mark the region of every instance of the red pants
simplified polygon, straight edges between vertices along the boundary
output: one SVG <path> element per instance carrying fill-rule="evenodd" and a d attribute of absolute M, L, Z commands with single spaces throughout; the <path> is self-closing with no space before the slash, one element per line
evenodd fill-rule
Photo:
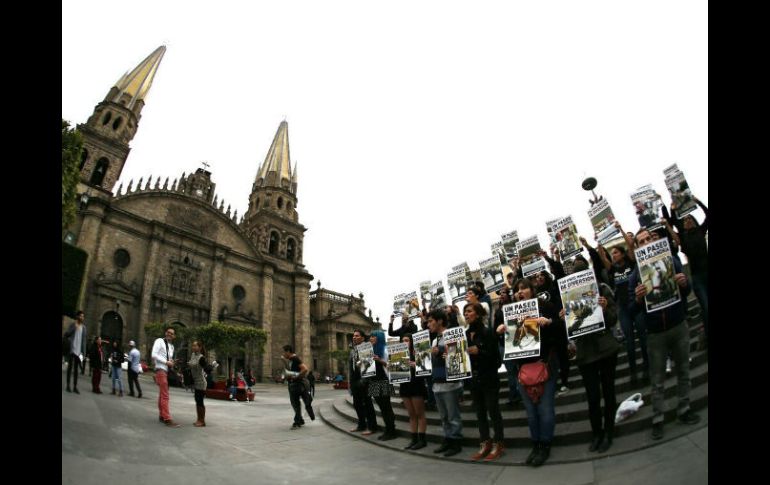
<path fill-rule="evenodd" d="M 169 392 L 167 372 L 163 370 L 156 370 L 155 379 L 159 389 L 159 396 L 158 400 L 159 416 L 165 421 L 171 420 L 171 417 L 169 409 Z"/>
<path fill-rule="evenodd" d="M 100 391 L 100 385 L 102 374 L 101 369 L 96 368 L 92 368 L 92 389 L 95 393 L 96 392 Z"/>

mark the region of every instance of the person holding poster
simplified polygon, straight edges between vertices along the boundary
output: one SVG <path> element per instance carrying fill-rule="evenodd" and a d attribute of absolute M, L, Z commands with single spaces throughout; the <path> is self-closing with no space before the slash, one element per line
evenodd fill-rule
<path fill-rule="evenodd" d="M 399 384 L 399 394 L 402 398 L 402 401 L 409 414 L 409 421 L 411 436 L 411 442 L 403 449 L 410 449 L 415 450 L 427 447 L 426 436 L 427 420 L 425 412 L 425 400 L 427 396 L 427 390 L 424 377 L 417 377 L 415 374 L 415 351 L 412 342 L 411 335 L 405 334 L 402 338 L 402 342 L 409 345 L 410 365 L 411 381 Z"/>
<path fill-rule="evenodd" d="M 686 323 L 686 299 L 692 289 L 678 259 L 672 257 L 674 278 L 681 297 L 673 304 L 649 309 L 645 298 L 648 294 L 647 286 L 642 282 L 639 265 L 629 277 L 629 307 L 632 314 L 642 314 L 648 334 L 648 348 L 650 363 L 650 373 L 653 413 L 652 440 L 660 440 L 663 436 L 663 426 L 665 406 L 664 386 L 666 357 L 670 353 L 676 365 L 678 402 L 677 415 L 680 422 L 691 425 L 699 422 L 701 418 L 690 409 L 689 329 Z M 636 235 L 636 258 L 640 266 L 646 252 L 665 242 L 665 240 L 655 241 L 647 229 L 641 228 Z"/>
<path fill-rule="evenodd" d="M 551 358 L 551 354 L 555 354 L 555 347 L 559 342 L 560 333 L 556 326 L 566 326 L 565 322 L 561 320 L 556 309 L 550 302 L 539 301 L 538 306 L 541 316 L 535 320 L 540 328 L 540 356 L 523 358 L 517 360 L 520 368 L 525 364 L 541 360 L 549 364 L 549 377 L 545 384 L 544 393 L 537 404 L 533 403 L 527 392 L 521 392 L 522 401 L 526 409 L 530 434 L 533 444 L 533 448 L 526 460 L 526 464 L 537 467 L 543 464 L 549 456 L 555 428 L 555 410 L 554 403 L 557 366 L 555 360 Z M 522 301 L 532 299 L 536 297 L 537 292 L 532 282 L 526 278 L 518 281 L 514 286 L 514 301 Z M 497 333 L 503 333 L 506 329 L 505 324 L 497 328 Z"/>
<path fill-rule="evenodd" d="M 437 453 L 444 453 L 443 456 L 447 457 L 455 455 L 462 451 L 462 422 L 459 399 L 463 391 L 463 385 L 461 381 L 448 382 L 446 368 L 446 350 L 444 338 L 444 332 L 447 328 L 447 314 L 439 308 L 430 312 L 428 318 L 429 331 L 437 336 L 432 344 L 431 353 L 433 390 L 442 424 L 444 435 L 444 442 L 432 452 Z"/>
<path fill-rule="evenodd" d="M 379 430 L 376 421 L 376 416 L 372 401 L 368 394 L 368 386 L 369 380 L 362 377 L 361 368 L 357 363 L 359 360 L 357 346 L 363 343 L 365 338 L 364 331 L 357 329 L 353 331 L 352 342 L 352 347 L 348 367 L 350 383 L 350 392 L 353 398 L 354 407 L 358 418 L 358 422 L 356 427 L 350 430 L 350 432 L 356 432 L 360 431 L 365 435 L 370 435 Z"/>
<path fill-rule="evenodd" d="M 394 394 L 393 386 L 390 384 L 386 370 L 388 363 L 386 348 L 386 341 L 384 333 L 380 330 L 374 330 L 370 336 L 370 342 L 373 347 L 376 372 L 375 376 L 369 379 L 368 395 L 373 398 L 379 407 L 385 424 L 385 432 L 377 438 L 378 440 L 385 441 L 397 438 L 395 427 L 395 417 L 390 400 L 390 396 Z"/>
<path fill-rule="evenodd" d="M 575 360 L 581 374 L 587 397 L 589 410 L 589 418 L 593 437 L 589 448 L 590 452 L 606 452 L 612 444 L 617 404 L 615 393 L 615 376 L 618 353 L 621 347 L 613 335 L 612 329 L 617 322 L 617 310 L 610 286 L 600 282 L 598 304 L 602 309 L 605 327 L 603 331 L 585 334 L 576 339 L 577 354 Z M 577 257 L 574 266 L 576 272 L 588 270 L 587 260 Z M 565 310 L 561 309 L 560 316 L 564 320 Z M 604 400 L 604 408 L 600 407 L 602 396 Z M 605 421 L 602 427 L 602 417 Z M 595 273 L 598 267 L 594 267 Z"/>
<path fill-rule="evenodd" d="M 500 382 L 497 372 L 501 364 L 497 337 L 494 331 L 487 326 L 486 309 L 480 302 L 469 303 L 464 308 L 464 316 L 467 323 L 466 335 L 471 364 L 472 378 L 471 392 L 476 413 L 481 441 L 479 451 L 471 456 L 471 461 L 477 461 L 483 458 L 486 461 L 493 461 L 501 457 L 504 452 L 504 438 L 502 417 L 499 406 L 499 394 Z M 487 413 L 492 421 L 494 432 L 494 445 L 490 439 L 489 425 L 487 419 Z"/>

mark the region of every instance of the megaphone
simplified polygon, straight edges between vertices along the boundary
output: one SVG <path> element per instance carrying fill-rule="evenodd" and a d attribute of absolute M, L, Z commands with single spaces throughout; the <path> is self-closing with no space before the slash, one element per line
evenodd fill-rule
<path fill-rule="evenodd" d="M 293 371 L 287 370 L 289 369 L 284 368 L 282 374 L 282 375 L 284 379 L 295 378 L 299 376 L 300 372 Z"/>

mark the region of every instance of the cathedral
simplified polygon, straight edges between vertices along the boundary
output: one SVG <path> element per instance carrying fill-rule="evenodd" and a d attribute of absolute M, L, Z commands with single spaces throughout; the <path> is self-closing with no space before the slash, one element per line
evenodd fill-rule
<path fill-rule="evenodd" d="M 300 357 L 309 362 L 317 361 L 325 346 L 311 348 L 311 338 L 318 339 L 310 323 L 310 282 L 314 279 L 303 264 L 303 239 L 306 228 L 298 221 L 297 170 L 291 164 L 287 122 L 281 123 L 254 180 L 246 213 L 239 218 L 216 194 L 213 175 L 203 167 L 174 179 L 138 179 L 114 190 L 129 156 L 129 144 L 136 134 L 145 100 L 166 50 L 162 45 L 131 71 L 121 77 L 86 122 L 77 126 L 84 139 L 78 188 L 78 208 L 76 221 L 64 231 L 63 239 L 88 253 L 81 302 L 90 334 L 125 343 L 135 339 L 144 359 L 148 360 L 152 344 L 145 339 L 144 324 L 154 322 L 192 327 L 215 321 L 252 325 L 269 333 L 263 355 L 248 352 L 232 358 L 228 365 L 252 369 L 264 380 L 280 374 L 284 366 L 281 357 L 281 346 L 292 343 Z"/>

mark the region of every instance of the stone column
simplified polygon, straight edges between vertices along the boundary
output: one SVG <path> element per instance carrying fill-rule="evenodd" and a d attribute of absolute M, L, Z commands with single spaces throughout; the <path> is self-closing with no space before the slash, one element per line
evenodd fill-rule
<path fill-rule="evenodd" d="M 78 307 L 85 312 L 89 335 L 96 335 L 95 331 L 97 330 L 99 317 L 96 306 L 91 304 L 89 286 L 96 278 L 96 268 L 93 263 L 97 255 L 101 225 L 105 216 L 106 202 L 94 197 L 81 215 L 83 219 L 77 241 L 77 246 L 88 254 L 84 274 L 85 280 L 78 299 Z"/>
<path fill-rule="evenodd" d="M 294 283 L 294 308 L 295 344 L 297 353 L 305 361 L 312 363 L 312 358 L 310 342 L 310 319 L 309 298 L 310 282 L 314 278 L 307 273 L 295 274 Z"/>
<path fill-rule="evenodd" d="M 267 334 L 267 339 L 264 348 L 262 358 L 263 381 L 268 382 L 272 379 L 274 365 L 273 364 L 274 356 L 279 360 L 280 353 L 273 349 L 272 326 L 273 294 L 273 281 L 274 267 L 268 264 L 263 265 L 262 280 L 262 309 L 261 316 L 262 328 Z M 280 365 L 277 361 L 275 365 Z"/>
<path fill-rule="evenodd" d="M 209 294 L 210 302 L 210 315 L 218 320 L 218 316 L 220 311 L 224 268 L 224 263 L 227 258 L 227 249 L 220 247 L 215 247 L 214 250 L 211 272 L 211 282 Z M 234 309 L 228 309 L 231 311 Z"/>
<path fill-rule="evenodd" d="M 148 243 L 148 253 L 139 303 L 138 313 L 139 317 L 136 327 L 138 330 L 137 338 L 147 346 L 144 356 L 149 359 L 148 353 L 151 351 L 151 344 L 146 341 L 147 337 L 144 330 L 145 324 L 149 322 L 151 312 L 152 300 L 152 290 L 158 274 L 161 265 L 160 256 L 160 249 L 163 239 L 165 230 L 160 226 L 153 224 L 151 227 L 151 232 Z"/>

